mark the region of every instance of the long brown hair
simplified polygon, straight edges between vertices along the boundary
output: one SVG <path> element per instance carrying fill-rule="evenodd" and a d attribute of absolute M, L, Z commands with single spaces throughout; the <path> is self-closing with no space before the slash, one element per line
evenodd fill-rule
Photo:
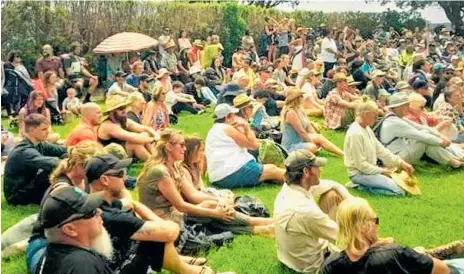
<path fill-rule="evenodd" d="M 202 177 L 205 175 L 206 167 L 206 160 L 204 156 L 202 160 L 200 163 L 195 163 L 193 162 L 198 152 L 203 145 L 204 147 L 204 143 L 202 139 L 198 137 L 192 136 L 190 136 L 185 139 L 186 147 L 186 149 L 185 156 L 183 164 L 190 172 L 193 168 L 199 171 L 199 176 Z"/>

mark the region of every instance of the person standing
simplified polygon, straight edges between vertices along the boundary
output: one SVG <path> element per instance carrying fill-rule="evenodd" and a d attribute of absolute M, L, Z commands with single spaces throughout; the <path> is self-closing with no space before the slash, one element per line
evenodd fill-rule
<path fill-rule="evenodd" d="M 337 61 L 337 56 L 340 56 L 339 52 L 338 52 L 336 43 L 334 39 L 333 38 L 333 32 L 331 29 L 327 29 L 324 36 L 325 36 L 322 41 L 321 48 L 321 56 L 322 60 L 324 63 L 324 71 L 323 76 L 325 77 L 327 76 L 327 72 L 334 67 Z"/>

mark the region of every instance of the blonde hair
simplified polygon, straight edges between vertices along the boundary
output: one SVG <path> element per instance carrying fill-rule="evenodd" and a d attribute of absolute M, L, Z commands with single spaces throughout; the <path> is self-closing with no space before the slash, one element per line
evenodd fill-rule
<path fill-rule="evenodd" d="M 173 142 L 176 137 L 179 136 L 183 137 L 182 131 L 170 128 L 166 128 L 168 129 L 163 130 L 160 135 L 160 139 L 157 141 L 155 146 L 152 152 L 152 156 L 145 163 L 142 169 L 138 178 L 140 178 L 144 176 L 148 170 L 154 166 L 159 165 L 166 165 L 168 158 L 168 152 L 166 149 L 166 144 Z"/>
<path fill-rule="evenodd" d="M 60 162 L 58 166 L 54 169 L 50 176 L 50 181 L 51 185 L 55 185 L 58 181 L 58 177 L 70 171 L 79 165 L 85 165 L 86 161 L 95 155 L 103 152 L 103 146 L 95 141 L 88 140 L 80 142 L 74 146 L 68 147 L 67 151 L 68 157 Z"/>
<path fill-rule="evenodd" d="M 371 233 L 370 233 L 376 224 L 373 220 L 375 213 L 369 204 L 368 201 L 362 198 L 353 197 L 344 200 L 339 206 L 336 219 L 339 226 L 339 230 L 337 244 L 345 250 L 356 256 L 362 256 L 364 249 L 374 243 L 378 239 L 372 239 Z"/>
<path fill-rule="evenodd" d="M 361 97 L 361 102 L 358 103 L 355 108 L 355 112 L 356 116 L 360 116 L 367 112 L 374 111 L 375 113 L 378 109 L 378 108 L 377 104 L 373 101 L 369 99 L 369 97 L 364 95 L 364 96 Z"/>

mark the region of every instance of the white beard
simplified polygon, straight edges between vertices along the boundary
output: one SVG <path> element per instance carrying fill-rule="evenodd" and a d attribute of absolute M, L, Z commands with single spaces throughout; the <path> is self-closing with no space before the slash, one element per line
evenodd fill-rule
<path fill-rule="evenodd" d="M 111 260 L 113 255 L 113 251 L 114 251 L 110 236 L 106 229 L 103 226 L 101 232 L 91 243 L 91 249 L 95 251 L 109 260 Z"/>

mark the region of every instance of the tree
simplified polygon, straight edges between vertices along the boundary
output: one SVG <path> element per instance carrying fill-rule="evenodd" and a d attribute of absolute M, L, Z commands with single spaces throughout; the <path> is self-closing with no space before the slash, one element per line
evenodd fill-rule
<path fill-rule="evenodd" d="M 293 7 L 295 7 L 300 4 L 298 3 L 301 1 L 297 0 L 241 0 L 240 2 L 244 4 L 259 6 L 265 8 L 272 8 L 284 3 L 288 3 Z"/>
<path fill-rule="evenodd" d="M 424 8 L 431 5 L 437 5 L 441 7 L 444 11 L 447 17 L 452 24 L 455 28 L 456 33 L 461 36 L 464 36 L 464 1 L 412 1 L 398 0 L 400 1 L 395 1 L 396 5 L 400 8 L 408 8 L 411 10 L 423 9 Z M 381 4 L 383 5 L 387 3 L 391 2 L 391 0 L 380 0 Z M 365 2 L 370 2 L 369 0 Z"/>

